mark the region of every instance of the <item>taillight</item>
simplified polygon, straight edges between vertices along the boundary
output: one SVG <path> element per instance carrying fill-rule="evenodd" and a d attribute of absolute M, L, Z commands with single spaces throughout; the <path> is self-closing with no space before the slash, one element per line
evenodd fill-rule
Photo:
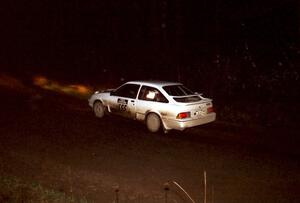
<path fill-rule="evenodd" d="M 208 109 L 207 107 L 207 113 L 211 113 L 215 111 L 214 110 L 213 107 L 209 107 Z"/>
<path fill-rule="evenodd" d="M 176 117 L 178 119 L 183 119 L 191 117 L 190 112 L 181 112 L 183 113 L 179 113 Z"/>

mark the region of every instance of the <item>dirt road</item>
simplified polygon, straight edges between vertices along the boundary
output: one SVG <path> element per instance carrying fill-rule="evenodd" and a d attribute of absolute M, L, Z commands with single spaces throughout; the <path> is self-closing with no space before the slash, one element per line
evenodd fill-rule
<path fill-rule="evenodd" d="M 35 181 L 46 187 L 83 197 L 95 202 L 114 202 L 116 197 L 115 189 L 119 189 L 119 202 L 165 202 L 164 184 L 169 181 L 170 187 L 168 194 L 168 202 L 190 202 L 180 190 L 170 182 L 175 181 L 181 185 L 196 202 L 203 202 L 204 195 L 203 172 L 207 172 L 207 202 L 300 202 L 300 190 L 299 139 L 294 131 L 286 131 L 282 129 L 264 129 L 234 126 L 218 122 L 180 132 L 175 131 L 167 134 L 154 134 L 148 133 L 144 125 L 138 122 L 125 120 L 117 117 L 109 117 L 99 120 L 94 117 L 86 101 L 63 95 L 40 90 L 24 93 L 17 91 L 1 90 L 0 139 L 0 174 L 16 176 L 26 181 Z"/>

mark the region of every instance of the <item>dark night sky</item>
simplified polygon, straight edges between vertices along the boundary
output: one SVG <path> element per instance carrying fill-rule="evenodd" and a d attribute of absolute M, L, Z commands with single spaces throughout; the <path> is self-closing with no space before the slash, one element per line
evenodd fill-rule
<path fill-rule="evenodd" d="M 299 17 L 297 13 L 300 7 L 296 0 L 283 1 L 277 0 L 227 1 L 217 0 L 189 1 L 177 0 L 171 1 L 127 0 L 101 1 L 97 0 L 84 1 L 76 0 L 70 1 L 40 0 L 24 1 L 12 0 L 1 4 L 1 60 L 2 66 L 9 69 L 51 70 L 69 70 L 71 66 L 92 74 L 100 67 L 133 67 L 137 68 L 154 65 L 161 63 L 192 63 L 195 56 L 207 56 L 215 54 L 217 49 L 228 56 L 243 39 L 247 38 L 254 46 L 273 49 L 283 43 L 298 39 Z M 180 55 L 182 60 L 172 60 Z"/>

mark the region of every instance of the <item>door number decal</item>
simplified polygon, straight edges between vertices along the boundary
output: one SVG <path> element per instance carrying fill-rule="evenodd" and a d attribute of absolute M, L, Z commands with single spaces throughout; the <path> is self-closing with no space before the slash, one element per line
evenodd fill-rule
<path fill-rule="evenodd" d="M 120 97 L 117 101 L 119 105 L 119 110 L 122 111 L 126 111 L 128 102 L 128 100 L 124 99 L 120 99 Z"/>

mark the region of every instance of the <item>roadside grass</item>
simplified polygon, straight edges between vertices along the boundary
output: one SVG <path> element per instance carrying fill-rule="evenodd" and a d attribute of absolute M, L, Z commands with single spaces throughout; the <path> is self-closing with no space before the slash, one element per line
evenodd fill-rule
<path fill-rule="evenodd" d="M 48 189 L 37 183 L 26 183 L 15 177 L 4 176 L 0 176 L 0 202 L 26 202 L 30 202 L 35 203 L 33 202 L 50 203 L 88 203 L 89 201 L 84 198 L 78 198 L 68 195 L 63 192 L 57 191 L 50 189 Z"/>

